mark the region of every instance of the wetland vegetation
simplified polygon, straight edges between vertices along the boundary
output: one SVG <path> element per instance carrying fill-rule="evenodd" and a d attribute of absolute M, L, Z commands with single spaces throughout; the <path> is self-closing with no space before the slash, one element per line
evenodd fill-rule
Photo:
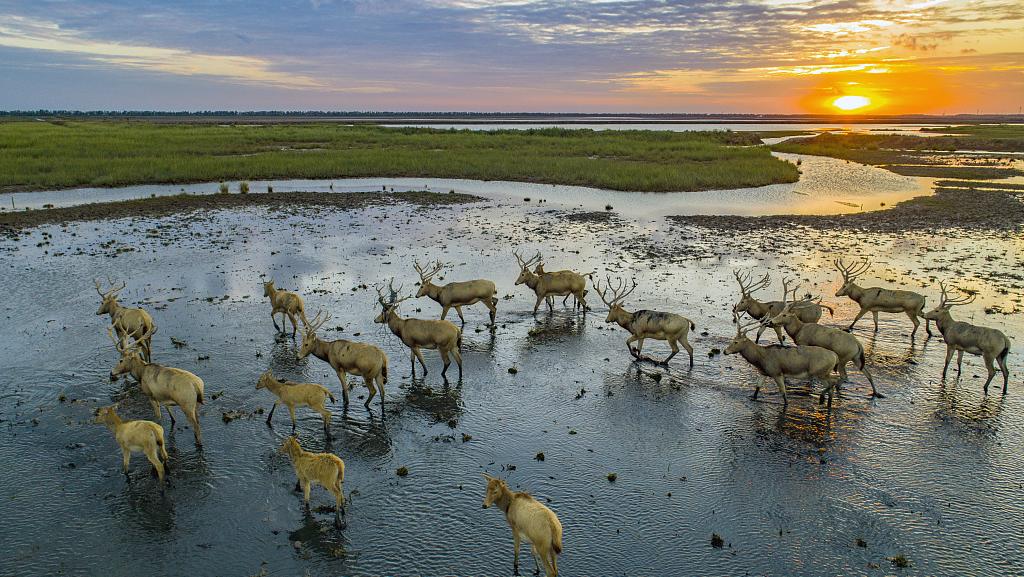
<path fill-rule="evenodd" d="M 118 186 L 142 183 L 176 183 L 293 178 L 423 177 L 518 181 L 587 186 L 624 191 L 686 191 L 749 187 L 797 181 L 798 167 L 772 156 L 756 134 L 736 132 L 603 131 L 559 129 L 476 131 L 341 125 L 324 123 L 259 125 L 162 124 L 145 122 L 88 121 L 0 123 L 0 191 L 33 190 L 91 186 Z"/>

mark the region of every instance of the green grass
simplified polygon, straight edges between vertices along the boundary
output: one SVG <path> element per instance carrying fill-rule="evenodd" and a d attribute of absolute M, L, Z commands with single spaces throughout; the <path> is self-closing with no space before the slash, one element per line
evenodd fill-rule
<path fill-rule="evenodd" d="M 926 127 L 921 129 L 922 132 L 969 135 L 978 137 L 991 138 L 1007 138 L 1024 139 L 1024 125 L 1014 124 L 998 124 L 994 125 L 979 124 L 977 125 L 962 125 L 939 127 Z"/>
<path fill-rule="evenodd" d="M 798 170 L 793 164 L 774 158 L 753 134 L 733 132 L 603 131 L 557 129 L 481 131 L 348 126 L 326 123 L 249 126 L 100 121 L 0 122 L 0 190 L 32 190 L 86 186 L 116 186 L 143 183 L 177 183 L 298 178 L 391 177 L 428 177 L 519 181 L 590 186 L 627 191 L 679 191 L 747 187 L 798 180 Z"/>

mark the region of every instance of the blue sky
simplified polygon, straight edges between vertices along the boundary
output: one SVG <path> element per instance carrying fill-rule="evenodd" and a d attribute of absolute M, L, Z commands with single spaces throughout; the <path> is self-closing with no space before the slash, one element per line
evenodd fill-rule
<path fill-rule="evenodd" d="M 1018 1 L 886 0 L 732 0 L 716 2 L 481 0 L 376 1 L 326 0 L 192 2 L 60 1 L 0 2 L 0 109 L 245 109 L 716 112 L 824 112 L 835 98 L 849 94 L 865 95 L 878 112 L 1016 112 L 1024 100 L 1024 3 Z"/>

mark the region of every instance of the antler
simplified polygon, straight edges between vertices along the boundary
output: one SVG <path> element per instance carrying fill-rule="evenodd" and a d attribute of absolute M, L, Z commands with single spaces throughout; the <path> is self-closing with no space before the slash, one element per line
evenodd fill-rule
<path fill-rule="evenodd" d="M 638 284 L 635 278 L 632 281 L 633 285 L 627 289 L 625 287 L 625 280 L 621 277 L 618 278 L 618 283 L 617 287 L 612 287 L 612 283 L 610 276 L 606 276 L 606 285 L 603 290 L 598 280 L 593 285 L 599 296 L 606 306 L 611 307 L 616 304 L 620 303 L 637 288 Z M 611 300 L 606 299 L 606 295 L 610 290 L 612 294 Z"/>
<path fill-rule="evenodd" d="M 115 282 L 108 277 L 107 279 L 109 287 L 106 291 L 102 291 L 99 279 L 94 279 L 95 288 L 100 297 L 106 298 L 111 295 L 119 292 L 126 287 L 126 282 L 122 281 L 122 285 L 119 287 L 115 287 Z"/>
<path fill-rule="evenodd" d="M 770 283 L 770 275 L 766 273 L 763 277 L 755 281 L 751 281 L 751 272 L 740 272 L 734 269 L 733 273 L 741 289 L 742 296 L 747 296 L 769 285 Z"/>
<path fill-rule="evenodd" d="M 418 263 L 418 260 L 414 260 L 414 267 L 420 277 L 422 284 L 430 280 L 439 272 L 443 269 L 444 265 L 440 260 L 437 261 L 425 269 Z"/>
<path fill-rule="evenodd" d="M 737 328 L 737 336 L 742 336 L 755 326 L 764 325 L 768 325 L 767 314 L 762 320 L 754 319 L 744 324 L 741 324 L 740 319 L 740 315 L 733 310 L 733 321 Z"/>
<path fill-rule="evenodd" d="M 314 333 L 322 326 L 331 319 L 330 313 L 319 309 L 316 316 L 311 320 L 306 328 L 307 332 Z"/>
<path fill-rule="evenodd" d="M 409 299 L 413 295 L 408 295 L 399 299 L 398 296 L 401 292 L 404 285 L 402 285 L 396 290 L 393 285 L 394 280 L 393 276 L 388 282 L 387 288 L 389 293 L 387 301 L 385 300 L 384 291 L 384 285 L 374 285 L 378 295 L 379 303 L 386 308 L 393 308 L 405 300 Z"/>
<path fill-rule="evenodd" d="M 114 330 L 113 326 L 109 326 L 107 331 L 110 338 L 114 343 L 116 348 L 122 355 L 125 351 L 126 347 L 124 340 L 118 338 L 114 336 Z"/>
<path fill-rule="evenodd" d="M 524 260 L 519 252 L 513 249 L 513 254 L 517 260 L 519 264 L 522 269 L 526 269 L 542 260 L 542 256 L 539 251 L 532 257 L 528 260 Z"/>
<path fill-rule="evenodd" d="M 940 281 L 939 285 L 941 290 L 940 307 L 948 307 L 968 304 L 974 301 L 977 295 L 975 294 L 967 294 L 969 295 L 955 298 L 948 298 L 946 287 L 944 282 Z"/>
<path fill-rule="evenodd" d="M 834 264 L 837 269 L 842 275 L 845 281 L 850 281 L 854 280 L 860 276 L 870 268 L 871 262 L 866 258 L 851 265 L 845 265 L 842 259 L 835 259 Z"/>

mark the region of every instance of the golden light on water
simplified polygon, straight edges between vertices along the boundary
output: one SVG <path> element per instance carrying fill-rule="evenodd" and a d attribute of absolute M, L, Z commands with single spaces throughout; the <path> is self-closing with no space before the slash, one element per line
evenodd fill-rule
<path fill-rule="evenodd" d="M 832 106 L 843 111 L 852 111 L 860 109 L 870 105 L 872 100 L 864 96 L 852 95 L 846 95 L 837 98 L 832 102 Z"/>

